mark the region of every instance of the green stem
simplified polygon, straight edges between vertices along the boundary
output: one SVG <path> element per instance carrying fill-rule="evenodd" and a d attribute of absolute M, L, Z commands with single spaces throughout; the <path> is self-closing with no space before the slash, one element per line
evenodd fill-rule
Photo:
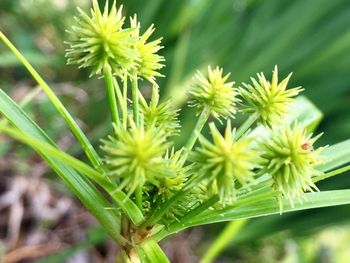
<path fill-rule="evenodd" d="M 118 102 L 119 108 L 121 109 L 122 117 L 122 121 L 123 127 L 125 127 L 126 129 L 127 111 L 127 105 L 126 103 L 127 99 L 122 93 L 118 82 L 116 78 L 113 78 L 113 82 L 116 95 Z M 123 84 L 123 89 L 125 88 L 125 84 Z"/>
<path fill-rule="evenodd" d="M 232 221 L 228 223 L 224 229 L 209 248 L 204 255 L 200 261 L 202 263 L 212 263 L 223 250 L 234 240 L 236 236 L 248 221 L 247 219 L 241 219 L 233 221 Z"/>
<path fill-rule="evenodd" d="M 87 138 L 73 118 L 52 90 L 48 85 L 31 65 L 16 48 L 7 38 L 1 31 L 0 34 L 0 38 L 9 48 L 20 61 L 32 76 L 37 82 L 42 89 L 47 95 L 57 110 L 66 122 L 72 132 L 78 140 L 82 147 L 85 153 L 95 168 L 101 171 L 102 169 L 101 161 L 97 153 Z"/>
<path fill-rule="evenodd" d="M 143 187 L 142 185 L 138 185 L 136 188 L 135 192 L 136 204 L 141 211 L 142 211 L 143 193 Z"/>
<path fill-rule="evenodd" d="M 109 104 L 112 120 L 118 127 L 119 123 L 119 120 L 118 109 L 117 105 L 116 94 L 113 81 L 113 77 L 111 69 L 108 65 L 104 69 L 104 78 L 107 91 Z"/>
<path fill-rule="evenodd" d="M 132 78 L 132 94 L 133 110 L 134 120 L 137 126 L 139 126 L 140 121 L 139 118 L 139 112 L 138 91 L 138 81 L 137 74 L 135 73 Z"/>
<path fill-rule="evenodd" d="M 250 115 L 246 120 L 237 130 L 233 139 L 236 140 L 237 140 L 251 127 L 258 118 L 258 113 L 253 113 L 255 114 Z"/>
<path fill-rule="evenodd" d="M 200 115 L 194 128 L 189 138 L 184 147 L 184 151 L 183 151 L 180 163 L 183 165 L 184 165 L 187 159 L 189 154 L 197 140 L 199 136 L 201 131 L 209 118 L 210 114 L 210 110 L 208 109 L 204 109 Z"/>

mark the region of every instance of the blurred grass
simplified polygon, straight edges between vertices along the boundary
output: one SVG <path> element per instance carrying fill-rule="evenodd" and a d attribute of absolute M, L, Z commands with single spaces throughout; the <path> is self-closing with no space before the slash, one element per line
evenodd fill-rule
<path fill-rule="evenodd" d="M 161 51 L 166 58 L 167 66 L 163 72 L 167 77 L 159 80 L 163 97 L 170 97 L 180 105 L 184 103 L 186 90 L 190 79 L 196 70 L 205 68 L 207 64 L 223 66 L 226 72 L 232 72 L 231 78 L 238 84 L 249 81 L 249 77 L 261 71 L 269 75 L 274 65 L 277 64 L 282 77 L 293 71 L 291 85 L 302 85 L 305 89 L 304 94 L 325 114 L 319 130 L 326 132 L 320 140 L 320 144 L 331 144 L 350 138 L 350 2 L 346 0 L 230 0 L 187 0 L 177 1 L 155 0 L 124 0 L 117 3 L 123 3 L 127 16 L 137 13 L 144 30 L 153 22 L 156 27 L 155 37 L 162 37 L 165 48 Z M 105 106 L 105 97 L 100 82 L 88 80 L 86 71 L 78 71 L 73 67 L 65 65 L 63 41 L 67 38 L 64 30 L 69 27 L 77 5 L 88 9 L 90 0 L 57 0 L 0 0 L 0 28 L 18 46 L 49 82 L 54 83 L 65 102 L 82 121 L 83 126 L 97 144 L 100 137 L 105 136 L 109 130 L 102 124 L 109 119 Z M 269 217 L 251 221 L 239 242 L 247 242 L 287 228 L 295 234 L 304 234 L 333 223 L 349 221 L 350 210 L 347 206 L 330 208 L 290 214 L 279 217 Z M 0 85 L 13 94 L 18 82 L 31 86 L 33 82 L 4 47 L 0 44 Z M 54 110 L 44 97 L 31 107 L 33 112 L 40 112 L 36 116 L 54 138 L 59 137 L 66 133 L 62 123 L 56 120 Z M 346 188 L 350 186 L 350 182 L 346 174 L 320 183 L 320 189 Z M 181 115 L 185 133 L 177 140 L 181 141 L 191 129 L 193 124 L 193 111 L 185 108 Z M 79 154 L 79 149 L 71 144 L 70 150 Z"/>

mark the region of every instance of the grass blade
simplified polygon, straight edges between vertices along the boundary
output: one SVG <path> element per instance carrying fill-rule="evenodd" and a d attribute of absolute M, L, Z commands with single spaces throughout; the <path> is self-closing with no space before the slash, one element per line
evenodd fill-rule
<path fill-rule="evenodd" d="M 82 146 L 84 151 L 91 162 L 96 168 L 101 168 L 101 162 L 99 157 L 97 153 L 87 138 L 73 118 L 58 98 L 52 90 L 48 85 L 31 65 L 23 56 L 4 34 L 0 30 L 0 38 L 9 48 L 14 54 L 21 62 L 28 71 L 47 95 L 62 117 L 63 117 L 67 124 Z"/>
<path fill-rule="evenodd" d="M 171 234 L 176 233 L 184 229 L 200 225 L 209 224 L 220 222 L 223 222 L 246 218 L 252 218 L 270 215 L 279 214 L 279 208 L 276 200 L 272 197 L 266 197 L 257 202 L 239 207 L 235 207 L 228 211 L 221 210 L 209 211 L 193 218 L 193 220 L 183 225 L 178 224 L 162 231 L 154 237 L 159 240 Z M 296 203 L 293 208 L 286 199 L 284 200 L 283 209 L 283 213 L 303 210 L 308 209 L 350 204 L 350 188 L 345 190 L 340 190 L 326 191 L 314 193 L 306 193 L 304 203 Z"/>
<path fill-rule="evenodd" d="M 54 143 L 9 97 L 0 89 L 0 111 L 16 126 L 22 131 L 22 135 L 12 129 L 10 129 L 11 136 L 15 135 L 17 139 L 32 146 L 36 149 L 40 148 L 45 149 L 45 155 L 49 156 L 51 159 L 60 161 L 73 167 L 80 172 L 85 174 L 100 184 L 111 196 L 113 200 L 128 216 L 136 225 L 140 224 L 144 219 L 144 218 L 141 212 L 134 203 L 126 195 L 126 194 L 120 191 L 116 191 L 117 186 L 107 179 L 99 172 L 84 163 L 65 153 L 57 149 Z"/>
<path fill-rule="evenodd" d="M 317 166 L 317 169 L 324 172 L 327 172 L 333 169 L 341 166 L 346 164 L 350 162 L 350 140 L 346 140 L 346 141 L 341 142 L 331 146 L 327 148 L 322 152 L 322 157 L 323 155 L 326 160 L 329 160 L 327 162 L 321 165 Z"/>

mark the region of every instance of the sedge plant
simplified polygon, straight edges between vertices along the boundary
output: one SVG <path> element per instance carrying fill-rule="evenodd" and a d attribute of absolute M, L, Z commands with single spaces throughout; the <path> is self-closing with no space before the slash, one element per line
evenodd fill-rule
<path fill-rule="evenodd" d="M 164 77 L 160 71 L 164 65 L 164 57 L 160 55 L 161 39 L 152 40 L 153 25 L 144 31 L 137 19 L 136 15 L 127 20 L 122 11 L 114 2 L 110 9 L 107 2 L 103 9 L 93 0 L 91 12 L 87 13 L 78 8 L 78 15 L 69 33 L 66 56 L 69 63 L 90 70 L 90 77 L 104 80 L 111 118 L 110 135 L 101 139 L 101 151 L 97 151 L 51 88 L 1 31 L 0 38 L 23 64 L 49 98 L 80 144 L 87 157 L 86 163 L 61 150 L 52 140 L 4 91 L 0 91 L 0 112 L 9 121 L 0 123 L 1 132 L 33 148 L 51 167 L 96 218 L 112 239 L 120 245 L 121 251 L 117 256 L 116 262 L 170 262 L 158 244 L 162 239 L 187 228 L 212 223 L 236 220 L 313 208 L 346 204 L 350 203 L 350 190 L 319 191 L 316 182 L 349 170 L 350 152 L 349 141 L 326 147 L 317 147 L 315 143 L 319 136 L 311 134 L 320 115 L 316 108 L 304 98 L 297 98 L 303 88 L 288 86 L 291 74 L 280 82 L 277 65 L 273 71 L 271 80 L 260 73 L 247 84 L 237 85 L 222 68 L 208 66 L 207 72 L 197 72 L 187 94 L 190 107 L 194 107 L 197 112 L 197 121 L 185 144 L 175 148 L 174 138 L 181 134 L 181 126 L 178 116 L 179 111 L 171 100 L 160 101 L 157 78 Z M 152 88 L 150 99 L 139 90 L 139 82 L 149 83 Z M 246 120 L 238 128 L 234 118 L 238 113 L 246 115 Z M 201 132 L 205 126 L 209 126 L 210 136 L 206 136 Z"/>

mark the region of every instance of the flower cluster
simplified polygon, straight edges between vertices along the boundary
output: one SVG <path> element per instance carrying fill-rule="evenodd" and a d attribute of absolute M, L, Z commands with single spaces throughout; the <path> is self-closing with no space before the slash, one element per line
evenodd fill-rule
<path fill-rule="evenodd" d="M 322 147 L 315 150 L 313 147 L 314 142 L 320 137 L 318 136 L 311 138 L 311 135 L 307 135 L 306 130 L 299 124 L 293 124 L 292 126 L 286 125 L 271 129 L 269 138 L 262 143 L 263 151 L 263 173 L 268 173 L 273 178 L 273 187 L 280 193 L 279 200 L 281 207 L 281 196 L 286 197 L 293 206 L 293 200 L 298 199 L 300 200 L 305 190 L 308 191 L 318 190 L 316 186 L 312 181 L 312 177 L 322 174 L 314 168 L 323 161 L 319 154 L 323 149 Z"/>
<path fill-rule="evenodd" d="M 197 107 L 198 111 L 201 112 L 204 110 L 208 110 L 213 117 L 217 118 L 224 117 L 224 118 L 231 117 L 235 114 L 236 110 L 236 103 L 238 102 L 237 93 L 236 89 L 233 86 L 234 82 L 227 82 L 230 74 L 223 76 L 223 69 L 216 67 L 213 71 L 209 65 L 208 68 L 208 78 L 204 77 L 204 76 L 200 71 L 196 74 L 193 85 L 189 93 L 191 101 L 190 102 L 190 106 Z"/>
<path fill-rule="evenodd" d="M 158 54 L 161 40 L 148 41 L 155 30 L 152 24 L 144 33 L 140 35 L 140 25 L 135 14 L 130 20 L 130 28 L 125 27 L 125 18 L 122 13 L 122 8 L 117 9 L 114 2 L 110 11 L 107 2 L 103 12 L 99 8 L 97 1 L 93 0 L 93 7 L 90 17 L 79 9 L 79 17 L 75 19 L 77 23 L 70 32 L 74 37 L 67 52 L 68 62 L 91 68 L 93 75 L 98 75 L 106 69 L 111 70 L 105 76 L 112 115 L 115 122 L 113 135 L 103 142 L 102 148 L 105 153 L 104 161 L 108 175 L 116 178 L 120 189 L 126 189 L 131 196 L 138 189 L 142 189 L 143 201 L 135 195 L 140 207 L 154 207 L 166 202 L 180 192 L 184 197 L 176 203 L 187 210 L 189 204 L 196 206 L 200 202 L 204 192 L 208 195 L 218 195 L 221 204 L 231 204 L 237 197 L 238 189 L 244 187 L 245 191 L 251 189 L 259 176 L 268 176 L 280 203 L 282 198 L 287 198 L 292 205 L 295 199 L 301 199 L 304 192 L 317 189 L 311 178 L 320 174 L 314 167 L 323 160 L 319 157 L 320 149 L 314 150 L 312 145 L 316 139 L 306 135 L 305 128 L 298 124 L 289 124 L 289 111 L 297 95 L 303 90 L 299 87 L 287 89 L 291 74 L 278 83 L 278 68 L 274 69 L 271 81 L 267 80 L 262 72 L 257 79 L 251 78 L 252 84 L 244 84 L 239 88 L 234 87 L 235 82 L 229 81 L 230 73 L 225 75 L 222 68 L 208 66 L 207 74 L 197 73 L 188 93 L 190 100 L 189 105 L 196 108 L 200 116 L 194 129 L 185 144 L 176 151 L 170 138 L 181 133 L 177 110 L 170 101 L 160 102 L 159 88 L 155 78 L 163 76 L 159 71 L 163 66 L 164 58 Z M 211 141 L 200 132 L 211 116 L 221 123 L 225 120 L 226 127 L 223 136 L 214 123 L 210 123 Z M 138 78 L 144 78 L 151 82 L 153 87 L 151 98 L 149 102 L 138 89 Z M 239 129 L 232 129 L 231 122 L 237 112 L 252 114 Z M 268 136 L 253 136 L 250 130 L 255 121 L 267 128 Z M 132 115 L 127 107 L 129 102 L 127 84 L 131 79 Z M 111 75 L 117 76 L 123 79 L 123 91 L 119 90 L 118 80 Z M 119 110 L 121 110 L 123 120 L 119 122 Z M 208 191 L 201 191 L 204 187 L 208 187 Z M 177 211 L 183 211 L 179 206 Z M 199 145 L 195 146 L 198 139 Z"/>
<path fill-rule="evenodd" d="M 251 146 L 252 138 L 250 137 L 245 137 L 235 141 L 235 130 L 232 130 L 230 121 L 228 121 L 224 136 L 223 137 L 213 123 L 210 124 L 210 129 L 213 141 L 213 142 L 208 141 L 203 135 L 199 139 L 201 146 L 196 149 L 190 157 L 195 164 L 195 168 L 201 176 L 203 176 L 211 184 L 214 191 L 219 194 L 221 201 L 228 203 L 233 202 L 235 195 L 235 182 L 237 181 L 242 185 L 254 181 L 254 169 L 258 167 L 259 153 Z"/>
<path fill-rule="evenodd" d="M 159 102 L 159 92 L 157 86 L 153 86 L 152 97 L 149 105 L 144 98 L 140 94 L 140 112 L 144 117 L 145 124 L 148 126 L 154 125 L 161 128 L 167 135 L 171 136 L 180 134 L 179 133 L 180 126 L 178 118 L 178 110 L 174 106 L 170 100 L 160 103 Z"/>
<path fill-rule="evenodd" d="M 93 6 L 90 17 L 85 12 L 78 8 L 79 16 L 75 17 L 76 23 L 68 32 L 72 36 L 72 40 L 68 41 L 69 47 L 66 54 L 69 64 L 77 64 L 81 68 L 91 68 L 91 75 L 100 75 L 105 68 L 110 68 L 115 75 L 122 77 L 125 73 L 130 74 L 136 74 L 140 77 L 145 78 L 154 83 L 156 77 L 163 76 L 157 71 L 164 66 L 160 63 L 165 59 L 156 53 L 161 49 L 160 43 L 160 39 L 147 43 L 148 40 L 154 30 L 153 25 L 146 31 L 144 35 L 140 35 L 140 26 L 135 17 L 131 19 L 131 27 L 125 29 L 125 18 L 122 13 L 122 6 L 117 10 L 115 2 L 109 12 L 107 0 L 103 13 L 100 9 L 97 0 L 93 0 Z"/>
<path fill-rule="evenodd" d="M 258 81 L 251 77 L 252 85 L 243 83 L 244 88 L 239 89 L 240 94 L 243 99 L 245 107 L 243 111 L 250 113 L 258 113 L 258 120 L 265 126 L 271 127 L 273 125 L 280 124 L 288 113 L 293 101 L 293 97 L 297 96 L 303 89 L 300 87 L 290 89 L 286 89 L 291 75 L 290 73 L 282 82 L 278 83 L 278 69 L 275 65 L 271 82 L 266 79 L 263 73 L 257 74 Z"/>
<path fill-rule="evenodd" d="M 115 130 L 114 136 L 109 136 L 109 140 L 103 140 L 103 144 L 102 148 L 106 153 L 106 157 L 105 162 L 108 168 L 110 176 L 116 176 L 124 180 L 121 185 L 121 188 L 127 187 L 131 193 L 134 191 L 138 185 L 143 185 L 147 182 L 156 185 L 158 184 L 157 177 L 168 176 L 172 172 L 167 169 L 167 163 L 163 157 L 166 153 L 169 146 L 162 130 L 154 126 L 145 127 L 143 124 L 138 128 L 133 121 L 130 121 L 130 126 L 126 129 L 120 126 L 114 126 Z"/>

